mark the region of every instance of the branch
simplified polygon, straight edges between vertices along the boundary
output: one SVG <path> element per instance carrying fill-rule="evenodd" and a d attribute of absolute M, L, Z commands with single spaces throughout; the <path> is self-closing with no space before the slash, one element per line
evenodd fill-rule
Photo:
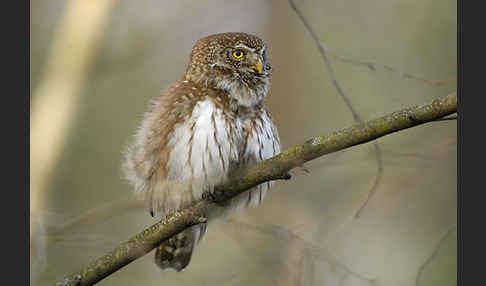
<path fill-rule="evenodd" d="M 316 260 L 324 261 L 334 268 L 344 272 L 343 278 L 350 275 L 370 285 L 375 285 L 374 279 L 368 278 L 356 272 L 332 258 L 332 257 L 326 249 L 304 239 L 292 231 L 284 227 L 277 225 L 254 225 L 230 218 L 226 223 L 234 225 L 238 231 L 243 234 L 243 240 L 246 238 L 244 234 L 251 232 L 257 232 L 269 236 L 278 241 L 286 246 L 288 250 L 297 250 L 300 254 L 301 258 L 300 261 L 305 260 L 310 260 L 308 264 L 314 264 Z M 304 271 L 305 264 L 301 265 L 292 265 L 287 272 L 297 272 L 298 281 L 304 280 L 305 278 L 312 279 L 313 275 L 311 271 Z M 285 257 L 282 261 L 283 264 L 288 264 L 290 259 L 289 257 Z M 312 283 L 296 283 L 296 285 L 307 285 Z M 282 279 L 288 280 L 288 276 Z M 285 273 L 288 275 L 291 273 Z M 241 243 L 245 242 L 239 241 Z"/>
<path fill-rule="evenodd" d="M 90 210 L 80 215 L 66 221 L 61 224 L 57 225 L 48 225 L 46 230 L 48 235 L 52 237 L 56 236 L 69 231 L 75 228 L 80 224 L 89 223 L 98 220 L 102 217 L 105 219 L 117 213 L 126 213 L 126 212 L 141 208 L 144 206 L 143 201 L 139 200 L 129 199 L 119 199 L 121 200 L 112 201 Z"/>
<path fill-rule="evenodd" d="M 325 54 L 328 54 L 335 59 L 347 64 L 351 64 L 357 66 L 365 67 L 371 71 L 376 71 L 378 67 L 391 72 L 400 75 L 400 77 L 417 80 L 429 84 L 438 86 L 454 82 L 457 80 L 453 77 L 445 79 L 435 80 L 428 79 L 406 72 L 400 70 L 389 65 L 376 63 L 370 61 L 366 61 L 349 58 L 347 58 L 331 52 L 327 49 L 327 45 L 319 40 L 316 34 L 313 30 L 300 10 L 296 5 L 293 0 L 289 0 L 289 4 L 294 11 L 298 16 L 316 43 L 318 47 L 321 54 L 329 67 L 328 61 L 329 61 Z M 334 78 L 333 72 L 330 69 L 331 77 Z"/>
<path fill-rule="evenodd" d="M 280 154 L 264 161 L 250 168 L 240 170 L 233 175 L 230 181 L 216 188 L 212 194 L 206 193 L 202 199 L 183 209 L 169 215 L 159 222 L 151 226 L 103 256 L 93 261 L 79 272 L 71 275 L 55 285 L 92 285 L 118 270 L 122 267 L 146 254 L 165 240 L 189 227 L 206 221 L 205 217 L 211 210 L 222 207 L 225 201 L 263 182 L 291 178 L 288 174 L 290 170 L 318 157 L 357 145 L 372 141 L 383 136 L 432 121 L 457 112 L 457 95 L 453 93 L 443 98 L 434 100 L 431 104 L 407 108 L 361 124 L 310 139 L 304 143 L 293 147 L 284 151 Z"/>
<path fill-rule="evenodd" d="M 308 22 L 305 17 L 292 0 L 288 0 L 291 7 L 297 15 L 311 36 L 317 46 L 322 57 L 326 65 L 332 81 L 337 91 L 347 106 L 350 112 L 352 113 L 354 121 L 361 124 L 364 122 L 354 107 L 350 99 L 344 94 L 343 90 L 336 77 L 330 61 L 327 55 L 328 51 L 326 45 L 320 41 L 317 35 Z M 381 180 L 383 172 L 383 162 L 381 153 L 381 149 L 376 140 L 373 144 L 375 152 L 375 156 L 377 164 L 377 172 L 374 183 L 368 192 L 367 198 L 355 214 L 354 218 L 357 220 L 366 206 L 375 193 Z"/>
<path fill-rule="evenodd" d="M 419 286 L 423 273 L 425 269 L 430 263 L 433 259 L 435 259 L 446 240 L 453 232 L 453 231 L 457 229 L 457 226 L 454 226 L 445 233 L 438 242 L 430 256 L 428 256 L 426 260 L 421 264 L 418 270 L 416 279 L 415 284 L 415 286 Z"/>
<path fill-rule="evenodd" d="M 348 58 L 332 53 L 328 51 L 328 53 L 334 58 L 344 63 L 360 66 L 367 68 L 371 71 L 376 71 L 378 67 L 390 72 L 398 74 L 400 77 L 405 78 L 412 79 L 426 83 L 432 85 L 439 86 L 455 82 L 456 78 L 453 77 L 444 79 L 438 79 L 436 80 L 432 79 L 428 79 L 406 72 L 400 70 L 389 65 L 376 63 L 369 61 L 365 61 Z"/>

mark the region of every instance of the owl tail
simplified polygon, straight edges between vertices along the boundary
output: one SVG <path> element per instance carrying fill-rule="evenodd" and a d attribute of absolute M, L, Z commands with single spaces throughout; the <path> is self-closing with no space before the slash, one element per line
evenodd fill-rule
<path fill-rule="evenodd" d="M 196 245 L 202 238 L 206 230 L 207 224 L 201 224 L 189 228 L 183 231 L 171 238 L 165 241 L 156 248 L 155 257 L 155 263 L 163 270 L 172 269 L 179 272 L 185 269 L 191 260 L 193 250 Z"/>

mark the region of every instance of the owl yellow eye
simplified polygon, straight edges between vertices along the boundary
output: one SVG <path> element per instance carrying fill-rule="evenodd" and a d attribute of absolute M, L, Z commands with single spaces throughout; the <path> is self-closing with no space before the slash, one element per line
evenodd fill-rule
<path fill-rule="evenodd" d="M 244 52 L 241 50 L 238 50 L 234 51 L 232 55 L 233 55 L 233 57 L 238 59 L 243 57 L 244 56 Z"/>

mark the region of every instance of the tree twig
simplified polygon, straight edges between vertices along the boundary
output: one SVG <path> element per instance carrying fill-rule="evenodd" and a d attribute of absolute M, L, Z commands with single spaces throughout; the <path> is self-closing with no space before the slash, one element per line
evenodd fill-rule
<path fill-rule="evenodd" d="M 55 285 L 92 285 L 133 261 L 149 252 L 163 241 L 191 226 L 205 221 L 206 214 L 215 208 L 221 208 L 225 201 L 263 182 L 282 179 L 289 179 L 288 171 L 320 156 L 365 143 L 395 132 L 432 121 L 457 112 L 457 95 L 453 93 L 443 98 L 434 100 L 431 104 L 407 108 L 370 121 L 324 135 L 315 137 L 302 144 L 293 147 L 248 169 L 242 169 L 235 173 L 227 183 L 216 188 L 213 195 L 207 196 L 188 207 L 169 215 L 159 222 L 151 226 L 103 256 L 93 261 L 77 273 L 71 275 Z"/>
<path fill-rule="evenodd" d="M 436 80 L 427 79 L 410 73 L 408 72 L 404 72 L 390 65 L 384 64 L 375 63 L 375 62 L 359 60 L 345 57 L 342 56 L 329 51 L 326 44 L 319 40 L 316 34 L 311 27 L 307 21 L 305 17 L 295 4 L 293 0 L 288 0 L 291 7 L 298 16 L 318 46 L 318 47 L 326 62 L 329 62 L 327 55 L 329 55 L 335 59 L 341 62 L 358 66 L 364 67 L 372 71 L 376 71 L 378 66 L 390 72 L 398 74 L 402 77 L 419 81 L 429 84 L 438 86 L 453 82 L 455 82 L 456 78 L 451 78 Z M 333 72 L 330 69 L 331 77 L 334 78 Z"/>
<path fill-rule="evenodd" d="M 108 203 L 102 205 L 90 210 L 80 215 L 70 219 L 61 224 L 57 225 L 47 226 L 47 235 L 52 236 L 59 235 L 76 227 L 80 224 L 87 223 L 104 218 L 104 219 L 115 214 L 114 210 L 118 210 L 118 212 L 125 212 L 134 210 L 144 207 L 143 201 L 131 199 L 119 199 L 121 200 L 112 201 Z"/>
<path fill-rule="evenodd" d="M 441 237 L 439 241 L 434 248 L 433 252 L 428 256 L 426 260 L 422 263 L 418 269 L 415 284 L 415 286 L 419 286 L 423 273 L 425 269 L 437 255 L 438 255 L 439 251 L 444 244 L 446 240 L 453 232 L 457 227 L 455 226 L 450 229 Z"/>
<path fill-rule="evenodd" d="M 344 63 L 351 64 L 357 66 L 361 66 L 367 68 L 371 71 L 376 71 L 378 67 L 382 67 L 381 68 L 390 72 L 395 73 L 401 76 L 401 77 L 415 80 L 423 82 L 428 84 L 433 85 L 439 86 L 454 82 L 457 80 L 453 77 L 445 79 L 434 80 L 428 79 L 406 72 L 397 69 L 389 65 L 376 63 L 369 61 L 365 61 L 348 58 L 332 53 L 328 50 L 328 54 L 334 58 Z"/>
<path fill-rule="evenodd" d="M 358 123 L 363 123 L 363 121 L 354 107 L 351 101 L 344 93 L 344 92 L 336 78 L 334 70 L 329 59 L 327 55 L 327 46 L 318 39 L 317 35 L 308 22 L 305 17 L 292 0 L 288 0 L 291 7 L 298 16 L 301 21 L 315 42 L 324 61 L 326 65 L 330 75 L 330 77 L 338 93 L 346 104 L 353 116 L 354 121 Z M 381 149 L 376 140 L 373 144 L 375 152 L 375 156 L 377 164 L 377 173 L 374 182 L 372 186 L 368 192 L 366 199 L 358 210 L 355 214 L 354 218 L 358 218 L 372 197 L 375 193 L 378 186 L 381 180 L 383 172 L 383 163 L 382 158 Z"/>
<path fill-rule="evenodd" d="M 236 225 L 241 232 L 258 232 L 272 237 L 285 245 L 289 248 L 301 252 L 301 256 L 303 259 L 318 260 L 324 261 L 336 269 L 341 269 L 345 273 L 344 277 L 351 275 L 358 279 L 368 283 L 369 284 L 374 285 L 374 280 L 366 277 L 356 272 L 332 258 L 326 249 L 304 239 L 292 231 L 284 227 L 276 225 L 254 225 L 230 218 L 226 223 Z M 302 269 L 302 265 L 298 265 L 296 270 L 295 265 L 291 265 L 292 271 L 298 271 L 298 281 L 304 280 L 304 278 L 311 279 L 315 278 L 311 273 L 307 273 Z M 310 283 L 304 284 L 300 283 L 299 285 L 306 285 Z"/>

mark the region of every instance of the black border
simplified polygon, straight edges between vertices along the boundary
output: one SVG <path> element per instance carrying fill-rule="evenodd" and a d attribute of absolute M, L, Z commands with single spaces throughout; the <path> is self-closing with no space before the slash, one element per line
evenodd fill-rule
<path fill-rule="evenodd" d="M 458 115 L 458 198 L 458 285 L 484 285 L 484 261 L 486 254 L 485 248 L 486 236 L 484 232 L 484 212 L 486 201 L 485 197 L 484 168 L 486 153 L 484 149 L 484 117 L 485 111 L 482 102 L 484 98 L 485 69 L 486 65 L 485 56 L 486 47 L 484 39 L 485 15 L 480 1 L 464 1 L 458 0 L 458 7 Z"/>
<path fill-rule="evenodd" d="M 6 264 L 2 284 L 11 285 L 30 285 L 30 251 L 29 236 L 30 217 L 29 204 L 30 168 L 29 164 L 30 142 L 29 122 L 30 106 L 29 100 L 30 94 L 30 43 L 29 39 L 30 25 L 30 1 L 6 1 L 2 7 L 3 17 L 0 17 L 0 26 L 2 30 L 2 59 L 1 102 L 2 112 L 0 116 L 2 130 L 0 138 L 2 155 L 2 206 L 0 214 L 2 225 L 2 255 L 4 263 Z"/>

